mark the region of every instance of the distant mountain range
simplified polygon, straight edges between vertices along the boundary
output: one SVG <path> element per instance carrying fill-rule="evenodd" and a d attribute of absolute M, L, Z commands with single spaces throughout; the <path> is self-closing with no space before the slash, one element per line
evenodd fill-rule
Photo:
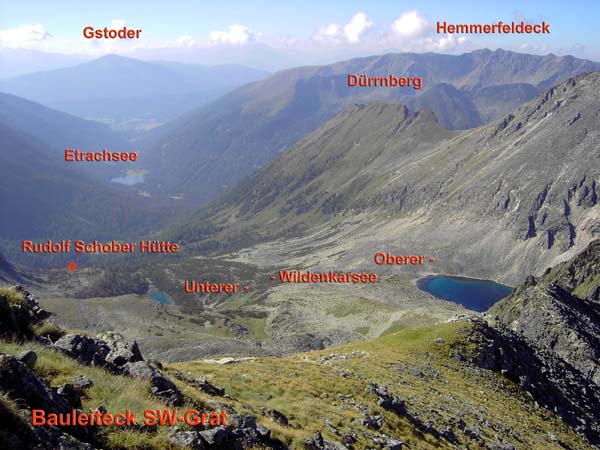
<path fill-rule="evenodd" d="M 220 96 L 237 86 L 266 77 L 268 72 L 237 65 L 227 65 L 211 67 L 167 62 L 146 62 L 115 55 L 108 55 L 98 59 L 71 67 L 28 74 L 0 81 L 0 91 L 12 94 L 38 102 L 46 106 L 83 117 L 104 121 L 114 126 L 124 128 L 144 128 L 164 122 Z"/>
<path fill-rule="evenodd" d="M 87 56 L 55 53 L 19 48 L 2 48 L 0 51 L 0 79 L 10 78 L 35 72 L 59 69 L 80 64 L 93 58 Z"/>
<path fill-rule="evenodd" d="M 600 164 L 599 139 L 600 72 L 568 79 L 525 105 L 486 126 L 463 132 L 450 131 L 440 126 L 432 111 L 411 112 L 403 105 L 376 104 L 350 106 L 288 151 L 232 189 L 218 201 L 188 217 L 172 230 L 172 236 L 196 244 L 199 251 L 227 251 L 265 241 L 277 241 L 279 250 L 269 250 L 271 261 L 279 251 L 283 260 L 291 250 L 285 243 L 289 239 L 302 237 L 302 247 L 343 249 L 345 264 L 368 263 L 363 247 L 419 248 L 439 257 L 438 272 L 501 278 L 511 283 L 521 279 L 524 273 L 542 269 L 584 247 L 600 233 L 597 224 Z M 332 234 L 313 234 L 317 229 L 332 230 Z"/>
<path fill-rule="evenodd" d="M 10 94 L 0 94 L 0 284 L 32 285 L 41 303 L 26 288 L 0 289 L 0 410 L 8 426 L 0 434 L 1 447 L 23 447 L 32 442 L 45 448 L 104 445 L 108 448 L 173 446 L 207 448 L 550 448 L 591 449 L 600 446 L 600 137 L 600 64 L 568 57 L 521 55 L 503 51 L 479 51 L 460 56 L 400 54 L 355 59 L 327 66 L 295 68 L 246 85 L 203 107 L 135 137 Z M 74 427 L 23 427 L 23 418 L 42 403 L 59 412 L 106 403 L 108 410 L 134 395 L 141 407 L 212 404 L 230 413 L 231 425 L 213 430 L 172 428 L 161 435 L 145 428 L 101 433 Z M 76 274 L 66 270 L 65 254 L 50 262 L 40 254 L 26 261 L 19 247 L 22 239 L 140 240 L 149 237 L 177 242 L 183 251 L 176 258 L 99 256 L 96 268 L 83 258 Z M 123 67 L 126 86 L 142 95 L 131 102 L 139 112 L 155 99 L 158 105 L 191 95 L 184 91 L 198 81 L 198 68 L 109 57 L 88 64 L 97 68 Z M 432 273 L 499 281 L 518 287 L 482 316 L 418 289 L 417 279 Z M 135 190 L 108 182 L 111 165 L 68 165 L 62 158 L 64 147 L 140 151 L 139 169 L 150 169 L 150 178 Z M 375 273 L 378 283 L 281 283 L 278 271 Z M 423 90 L 349 88 L 347 73 L 424 77 Z M 207 283 L 236 282 L 244 292 L 201 296 L 185 291 L 189 279 Z M 126 95 L 126 88 L 110 89 L 97 77 L 89 93 L 72 86 L 73 102 L 80 96 Z M 375 252 L 422 256 L 426 264 L 377 264 Z M 182 218 L 180 202 L 166 195 L 183 194 L 190 209 Z M 124 381 L 128 396 L 102 388 Z M 19 265 L 59 265 L 60 269 L 46 270 Z M 169 101 L 151 95 L 163 85 Z M 229 83 L 230 68 L 223 68 L 219 82 Z M 169 76 L 183 85 L 164 87 Z M 46 310 L 55 313 L 46 323 Z"/>
<path fill-rule="evenodd" d="M 500 117 L 560 81 L 577 74 L 600 69 L 599 63 L 568 57 L 526 55 L 500 50 L 479 50 L 474 52 L 457 56 L 434 54 L 393 54 L 360 58 L 329 65 L 304 67 L 281 71 L 264 80 L 246 85 L 218 100 L 159 128 L 144 141 L 150 155 L 150 172 L 147 189 L 185 195 L 192 202 L 209 200 L 247 175 L 262 166 L 352 103 L 386 102 L 406 104 L 411 110 L 432 109 L 441 125 L 450 129 L 471 128 Z M 348 87 L 347 77 L 349 73 L 383 76 L 393 75 L 423 78 L 423 89 L 384 87 Z"/>
<path fill-rule="evenodd" d="M 169 233 L 200 248 L 212 250 L 283 235 L 297 236 L 317 224 L 325 225 L 334 216 L 382 209 L 393 216 L 416 214 L 420 207 L 441 202 L 436 208 L 451 217 L 484 214 L 491 228 L 503 224 L 499 232 L 507 240 L 493 244 L 526 243 L 518 262 L 509 257 L 499 263 L 496 272 L 511 281 L 520 264 L 529 268 L 531 261 L 525 261 L 532 241 L 547 249 L 533 267 L 546 266 L 563 253 L 579 246 L 595 233 L 585 208 L 595 205 L 597 193 L 592 143 L 595 93 L 586 87 L 593 76 L 548 91 L 524 109 L 513 109 L 554 82 L 573 73 L 600 68 L 599 64 L 568 57 L 522 55 L 509 52 L 484 50 L 458 56 L 402 54 L 360 58 L 327 66 L 295 68 L 244 86 L 205 107 L 200 108 L 130 141 L 103 124 L 84 120 L 8 94 L 0 94 L 5 202 L 23 217 L 1 231 L 0 238 L 11 239 L 21 235 L 58 236 L 67 231 L 68 223 L 91 236 L 155 230 L 168 218 L 162 199 L 178 207 L 195 207 L 231 189 L 224 198 L 179 222 Z M 151 170 L 144 183 L 133 190 L 107 183 L 116 168 L 109 165 L 65 166 L 62 155 L 66 147 L 94 150 L 140 151 L 141 158 L 135 168 Z M 113 56 L 75 67 L 78 71 L 123 66 L 131 90 L 137 68 L 150 80 L 165 80 L 177 72 L 182 79 L 197 81 L 197 68 L 168 63 L 150 64 Z M 347 73 L 424 77 L 424 91 L 387 88 L 348 88 Z M 150 95 L 152 84 L 137 81 L 139 94 Z M 581 105 L 560 93 L 560 88 L 574 91 Z M 92 89 L 89 96 L 103 96 L 111 89 Z M 224 69 L 219 82 L 230 84 L 229 69 Z M 557 166 L 533 163 L 547 160 L 550 153 Z M 32 204 L 39 220 L 27 220 Z M 415 239 L 434 242 L 410 229 Z M 81 86 L 75 86 L 71 94 L 85 95 Z M 125 87 L 118 85 L 113 94 L 125 95 Z M 501 121 L 472 128 L 498 116 Z M 167 197 L 182 194 L 187 203 Z M 88 200 L 93 198 L 103 208 L 94 207 Z M 470 128 L 464 133 L 447 128 Z M 188 89 L 174 86 L 171 93 Z M 136 195 L 141 189 L 152 197 Z M 233 187 L 252 171 L 256 173 Z"/>

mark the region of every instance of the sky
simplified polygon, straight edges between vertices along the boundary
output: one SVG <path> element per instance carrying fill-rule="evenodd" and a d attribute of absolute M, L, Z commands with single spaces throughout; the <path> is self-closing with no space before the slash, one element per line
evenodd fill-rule
<path fill-rule="evenodd" d="M 565 54 L 600 61 L 600 35 L 597 22 L 600 18 L 600 1 L 584 1 L 555 2 L 547 1 L 429 1 L 413 2 L 380 0 L 376 1 L 332 0 L 285 2 L 281 1 L 202 1 L 182 0 L 160 1 L 115 1 L 91 2 L 56 0 L 52 1 L 14 1 L 0 0 L 0 49 L 26 49 L 57 53 L 96 56 L 115 53 L 148 59 L 169 59 L 184 62 L 204 62 L 209 63 L 238 62 L 263 67 L 269 59 L 281 66 L 318 62 L 330 62 L 336 59 L 394 51 L 462 53 L 481 48 L 498 48 L 536 54 Z M 437 34 L 436 21 L 452 23 L 485 23 L 510 22 L 514 20 L 535 23 L 545 21 L 550 24 L 551 33 L 543 35 L 505 35 Z M 142 29 L 141 39 L 128 40 L 83 39 L 82 31 L 85 26 Z"/>

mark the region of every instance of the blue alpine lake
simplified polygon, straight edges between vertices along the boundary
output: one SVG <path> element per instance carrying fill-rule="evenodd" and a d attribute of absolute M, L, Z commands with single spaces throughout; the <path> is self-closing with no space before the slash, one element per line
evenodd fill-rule
<path fill-rule="evenodd" d="M 152 299 L 159 302 L 159 303 L 166 304 L 172 304 L 172 302 L 170 298 L 165 294 L 159 291 L 155 291 L 150 295 Z"/>
<path fill-rule="evenodd" d="M 441 275 L 423 277 L 417 281 L 417 287 L 422 290 L 430 293 L 438 298 L 454 302 L 462 305 L 466 308 L 474 311 L 483 312 L 490 308 L 493 304 L 511 294 L 513 289 L 509 286 L 497 283 L 492 281 L 460 277 Z"/>
<path fill-rule="evenodd" d="M 115 183 L 122 184 L 130 186 L 137 184 L 143 183 L 144 181 L 144 176 L 142 175 L 127 175 L 123 176 L 117 177 L 111 179 L 110 181 Z"/>

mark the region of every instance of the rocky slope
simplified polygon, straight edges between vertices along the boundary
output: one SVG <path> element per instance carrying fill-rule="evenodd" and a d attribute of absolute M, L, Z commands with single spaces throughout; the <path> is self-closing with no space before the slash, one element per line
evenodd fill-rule
<path fill-rule="evenodd" d="M 190 448 L 194 449 L 257 448 L 361 449 L 365 448 L 412 449 L 475 447 L 505 449 L 528 448 L 600 448 L 600 387 L 597 380 L 598 343 L 600 318 L 596 296 L 600 282 L 599 271 L 600 245 L 596 240 L 577 256 L 546 271 L 541 278 L 531 277 L 485 315 L 460 316 L 436 326 L 415 326 L 376 339 L 279 358 L 234 358 L 163 365 L 144 357 L 137 344 L 109 331 L 93 337 L 65 331 L 45 323 L 48 314 L 26 290 L 0 291 L 1 325 L 0 389 L 5 395 L 0 403 L 6 421 L 16 425 L 0 433 L 9 448 L 52 448 L 60 443 L 66 448 L 130 448 L 131 442 L 151 448 Z M 234 419 L 230 426 L 211 430 L 181 428 L 128 431 L 128 445 L 116 430 L 102 432 L 28 426 L 28 408 L 99 407 L 100 399 L 92 385 L 120 386 L 123 381 L 135 392 L 137 408 L 200 405 L 205 409 L 226 409 Z M 283 310 L 303 303 L 300 297 L 279 307 L 281 334 L 277 339 L 292 338 L 298 325 Z M 101 390 L 103 406 L 114 412 L 135 400 Z M 348 323 L 351 305 L 344 301 L 344 321 Z M 307 318 L 314 328 L 319 324 L 318 314 Z M 5 341 L 16 338 L 26 343 L 19 345 Z M 335 298 L 325 293 L 325 302 L 331 303 Z M 366 299 L 360 300 L 362 310 L 367 306 Z"/>
<path fill-rule="evenodd" d="M 213 399 L 225 397 L 225 391 L 200 378 L 191 378 L 177 373 L 178 385 L 162 372 L 164 366 L 156 361 L 145 361 L 136 343 L 125 341 L 121 335 L 114 333 L 104 333 L 95 338 L 79 334 L 68 334 L 63 330 L 43 323 L 49 314 L 40 309 L 36 299 L 21 286 L 0 290 L 0 415 L 0 444 L 4 449 L 73 450 L 146 448 L 153 449 L 235 449 L 256 448 L 281 449 L 286 448 L 280 441 L 270 436 L 271 430 L 257 422 L 255 417 L 240 414 L 234 409 Z M 139 423 L 122 428 L 111 427 L 56 425 L 32 426 L 32 409 L 41 409 L 47 413 L 70 414 L 72 410 L 115 414 L 130 409 L 141 417 L 146 408 L 164 409 L 184 406 L 202 411 L 219 409 L 227 412 L 229 423 L 218 427 L 201 426 L 186 430 L 179 426 L 160 428 Z M 210 400 L 202 398 L 206 394 Z"/>
<path fill-rule="evenodd" d="M 504 118 L 486 126 L 465 132 L 449 131 L 439 125 L 432 113 L 425 111 L 414 114 L 401 105 L 353 105 L 210 206 L 185 218 L 165 238 L 181 242 L 185 256 L 173 264 L 168 262 L 131 269 L 173 300 L 175 305 L 161 305 L 148 297 L 128 296 L 79 300 L 75 309 L 72 302 L 99 272 L 53 277 L 61 289 L 40 287 L 46 307 L 56 312 L 58 321 L 74 328 L 86 328 L 96 333 L 121 327 L 147 351 L 170 361 L 221 356 L 277 356 L 377 337 L 390 330 L 440 322 L 459 312 L 462 307 L 436 299 L 414 287 L 414 279 L 432 272 L 501 280 L 510 286 L 522 282 L 528 273 L 542 274 L 545 268 L 580 252 L 598 233 L 597 182 L 598 178 L 597 129 L 599 74 L 595 73 L 565 82 Z M 279 269 L 294 269 L 377 272 L 377 286 L 283 285 L 270 279 Z M 235 296 L 185 295 L 182 285 L 192 274 L 223 282 L 236 281 L 249 286 L 249 292 Z M 375 251 L 428 255 L 436 260 L 421 266 L 377 266 L 372 259 Z"/>
<path fill-rule="evenodd" d="M 439 260 L 438 271 L 488 278 L 499 278 L 509 284 L 521 281 L 526 273 L 542 271 L 545 267 L 579 252 L 598 234 L 597 184 L 600 171 L 598 155 L 598 115 L 600 72 L 574 78 L 551 89 L 531 102 L 491 124 L 466 132 L 450 132 L 439 126 L 433 114 L 426 112 L 411 114 L 401 106 L 375 104 L 350 107 L 276 160 L 240 184 L 217 202 L 189 217 L 172 231 L 177 238 L 201 244 L 196 247 L 205 251 L 248 247 L 257 241 L 271 240 L 268 257 L 274 265 L 285 260 L 291 248 L 328 248 L 346 256 L 320 262 L 329 266 L 345 263 L 367 265 L 371 256 L 364 253 L 366 248 L 377 246 L 402 249 L 408 246 L 433 253 Z M 249 250 L 245 260 L 259 260 L 267 248 Z M 320 228 L 336 230 L 335 234 L 317 232 Z M 352 236 L 351 241 L 338 239 L 344 235 Z"/>
<path fill-rule="evenodd" d="M 509 297 L 493 306 L 489 312 L 503 322 L 514 331 L 524 336 L 530 341 L 552 353 L 580 372 L 583 379 L 600 387 L 600 305 L 597 298 L 600 287 L 600 241 L 594 241 L 582 253 L 572 260 L 561 264 L 547 271 L 540 278 L 530 277 Z"/>
<path fill-rule="evenodd" d="M 446 449 L 465 447 L 502 449 L 531 448 L 597 448 L 598 386 L 586 386 L 573 370 L 559 358 L 542 357 L 522 336 L 477 318 L 460 317 L 446 324 L 390 334 L 384 338 L 285 358 L 228 360 L 228 364 L 193 362 L 163 366 L 159 361 L 145 360 L 136 343 L 126 341 L 119 334 L 107 333 L 92 337 L 39 326 L 45 314 L 26 290 L 0 290 L 0 303 L 7 304 L 10 312 L 0 316 L 3 334 L 0 344 L 0 444 L 6 449 L 192 449 L 196 450 L 255 449 L 319 449 Z M 130 407 L 134 412 L 175 407 L 227 411 L 228 425 L 209 428 L 183 426 L 133 426 L 125 430 L 108 427 L 30 426 L 32 407 L 62 413 L 73 409 L 118 412 Z M 11 318 L 25 310 L 28 315 L 17 328 Z"/>
<path fill-rule="evenodd" d="M 331 354 L 331 350 L 288 358 L 296 365 L 266 369 L 261 366 L 267 362 L 240 363 L 245 367 L 244 373 L 256 373 L 263 377 L 287 373 L 302 377 L 307 370 L 302 363 L 318 360 L 319 364 L 332 366 L 347 386 L 357 381 L 365 390 L 376 396 L 383 413 L 369 412 L 357 397 L 358 388 L 335 394 L 341 408 L 356 408 L 365 415 L 361 423 L 372 430 L 386 431 L 389 439 L 406 442 L 410 448 L 428 448 L 422 438 L 433 437 L 435 447 L 480 445 L 486 448 L 535 448 L 570 447 L 567 443 L 553 433 L 545 434 L 546 442 L 527 442 L 513 424 L 498 424 L 491 416 L 495 401 L 508 402 L 517 397 L 532 404 L 531 408 L 559 418 L 587 441 L 591 448 L 600 448 L 600 387 L 597 376 L 600 329 L 600 316 L 596 296 L 600 286 L 600 241 L 594 241 L 582 252 L 570 260 L 547 270 L 541 278 L 529 277 L 511 296 L 500 302 L 484 315 L 458 316 L 446 324 L 395 333 L 380 339 L 347 345 Z M 333 441 L 348 445 L 348 436 L 354 436 L 362 449 L 363 441 L 377 439 L 357 428 L 325 419 L 324 429 L 310 422 L 312 427 L 317 427 L 317 437 L 307 440 L 308 449 L 324 432 Z M 483 403 L 462 400 L 460 408 L 455 404 L 472 375 L 476 378 L 486 411 L 478 409 Z M 412 429 L 423 434 L 417 441 L 389 429 L 390 414 L 407 419 Z M 215 380 L 226 384 L 234 369 L 212 369 L 207 364 L 184 364 L 176 366 L 212 371 Z M 248 402 L 255 398 L 257 389 L 245 384 L 252 394 L 238 387 L 236 393 Z M 414 378 L 404 375 L 409 374 L 423 381 L 427 389 L 414 397 Z M 307 418 L 293 408 L 283 408 L 284 413 L 291 413 L 301 421 Z M 496 391 L 482 380 L 498 380 L 501 387 Z M 452 391 L 449 395 L 435 382 L 441 378 Z M 478 424 L 469 423 L 468 415 L 477 409 Z M 458 363 L 459 376 L 451 376 L 446 370 Z M 432 344 L 426 350 L 419 338 L 425 334 Z M 387 344 L 400 348 L 390 360 Z M 520 414 L 506 403 L 502 411 L 510 409 L 513 419 Z M 284 396 L 298 401 L 291 389 L 284 390 Z M 321 380 L 312 372 L 310 389 Z M 486 435 L 491 430 L 496 430 L 495 439 L 490 441 Z M 407 354 L 405 346 L 420 341 Z M 521 418 L 528 423 L 531 432 L 532 418 Z M 391 379 L 395 382 L 384 387 L 380 386 Z M 335 412 L 327 411 L 326 417 L 335 416 Z M 510 392 L 511 400 L 502 397 Z M 285 399 L 275 404 L 282 405 Z"/>
<path fill-rule="evenodd" d="M 600 429 L 597 419 L 600 413 L 600 389 L 587 375 L 571 364 L 570 358 L 563 358 L 522 334 L 506 328 L 500 323 L 489 324 L 481 320 L 475 320 L 475 326 L 469 341 L 478 345 L 475 353 L 470 360 L 479 367 L 500 373 L 520 386 L 535 403 L 553 412 L 560 418 L 595 445 L 600 444 Z M 586 359 L 591 355 L 582 355 L 579 360 L 584 365 L 594 364 L 594 360 Z"/>

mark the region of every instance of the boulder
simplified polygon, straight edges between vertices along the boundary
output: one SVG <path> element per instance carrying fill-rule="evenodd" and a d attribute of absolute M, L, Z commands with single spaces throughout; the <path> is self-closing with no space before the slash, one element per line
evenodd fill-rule
<path fill-rule="evenodd" d="M 390 439 L 386 444 L 386 450 L 402 450 L 404 444 L 403 443 L 403 442 L 392 439 Z"/>
<path fill-rule="evenodd" d="M 110 351 L 106 357 L 107 361 L 117 366 L 121 366 L 128 362 L 133 362 L 142 361 L 143 359 L 137 343 L 136 341 L 130 342 L 126 341 L 122 335 L 112 332 L 105 332 L 97 335 L 97 339 L 106 343 L 110 349 Z"/>
<path fill-rule="evenodd" d="M 202 438 L 208 445 L 210 449 L 220 450 L 233 449 L 237 447 L 235 445 L 234 447 L 235 435 L 231 432 L 224 427 L 220 426 L 208 430 L 199 432 L 199 434 Z"/>
<path fill-rule="evenodd" d="M 42 444 L 43 442 L 43 447 L 35 447 L 36 449 L 59 450 L 94 450 L 93 446 L 87 442 L 83 442 L 68 434 L 61 431 L 60 429 L 52 427 L 35 427 L 35 433 Z"/>
<path fill-rule="evenodd" d="M 26 365 L 14 357 L 7 355 L 0 355 L 0 390 L 7 393 L 12 399 L 21 399 L 31 408 L 41 409 L 58 413 L 71 412 L 72 408 L 64 398 L 52 390 L 44 380 L 39 377 Z"/>
<path fill-rule="evenodd" d="M 313 437 L 306 440 L 305 445 L 306 450 L 347 450 L 347 447 L 344 445 L 336 442 L 332 442 L 324 440 L 322 435 L 320 431 L 318 430 Z"/>
<path fill-rule="evenodd" d="M 214 385 L 210 383 L 203 377 L 194 377 L 191 373 L 184 374 L 178 371 L 175 375 L 176 378 L 196 387 L 197 389 L 210 395 L 221 396 L 225 396 L 225 389 Z"/>
<path fill-rule="evenodd" d="M 324 440 L 320 431 L 318 429 L 317 431 L 314 436 L 315 437 L 309 438 L 306 442 L 306 449 L 309 450 L 320 450 L 324 449 Z"/>
<path fill-rule="evenodd" d="M 151 366 L 157 368 L 155 369 L 163 370 L 163 366 L 161 362 L 159 360 L 153 359 L 149 359 L 148 361 Z"/>
<path fill-rule="evenodd" d="M 106 368 L 107 364 L 106 358 L 111 350 L 105 342 L 90 338 L 82 335 L 74 334 L 68 334 L 57 340 L 53 345 L 58 349 L 70 357 L 86 365 L 93 365 Z"/>
<path fill-rule="evenodd" d="M 405 402 L 400 398 L 389 394 L 387 386 L 380 387 L 377 383 L 371 382 L 368 388 L 368 390 L 379 398 L 378 405 L 387 410 L 393 412 L 397 415 L 402 416 L 407 414 L 407 410 Z"/>
<path fill-rule="evenodd" d="M 15 356 L 16 359 L 22 362 L 26 365 L 31 368 L 33 368 L 37 360 L 37 354 L 33 351 L 29 350 L 20 353 L 16 355 Z"/>
<path fill-rule="evenodd" d="M 173 446 L 177 447 L 181 447 L 186 449 L 197 450 L 203 450 L 208 448 L 204 440 L 200 436 L 198 432 L 194 431 L 182 431 L 177 427 L 173 427 L 169 433 L 169 441 Z"/>
<path fill-rule="evenodd" d="M 50 313 L 40 307 L 39 303 L 32 294 L 23 287 L 19 285 L 15 285 L 12 289 L 22 294 L 25 300 L 28 304 L 30 308 L 32 314 L 37 321 L 45 320 L 50 317 Z"/>
<path fill-rule="evenodd" d="M 235 441 L 235 447 L 232 442 L 232 448 L 243 448 L 241 449 L 258 448 L 282 449 L 286 448 L 279 440 L 271 438 L 271 430 L 261 424 L 257 424 L 255 416 L 244 415 L 236 412 L 228 415 L 226 429 L 233 433 Z"/>
<path fill-rule="evenodd" d="M 264 416 L 269 416 L 273 422 L 277 423 L 284 426 L 288 426 L 289 422 L 287 418 L 284 414 L 277 410 L 273 409 L 265 409 L 263 408 L 260 413 Z"/>
<path fill-rule="evenodd" d="M 139 361 L 135 362 L 128 362 L 123 367 L 124 374 L 128 375 L 132 377 L 145 379 L 150 381 L 152 388 L 152 394 L 164 400 L 168 403 L 174 406 L 180 406 L 183 402 L 183 395 L 171 380 L 145 361 Z"/>
<path fill-rule="evenodd" d="M 93 386 L 93 382 L 90 379 L 83 375 L 77 375 L 73 380 L 73 384 L 77 389 L 82 390 L 89 388 Z"/>
<path fill-rule="evenodd" d="M 227 424 L 228 422 L 227 428 L 232 430 L 248 428 L 255 429 L 257 428 L 256 418 L 254 416 L 250 416 L 241 414 L 231 414 L 227 416 Z"/>
<path fill-rule="evenodd" d="M 52 389 L 43 379 L 39 377 L 26 365 L 14 357 L 8 355 L 0 354 L 0 391 L 4 392 L 21 406 L 25 406 L 29 409 L 23 409 L 19 414 L 29 415 L 26 422 L 31 423 L 31 409 L 39 409 L 59 414 L 69 414 L 74 408 L 59 391 L 59 389 Z M 47 443 L 48 447 L 40 447 L 51 449 L 57 448 L 64 449 L 91 449 L 90 445 L 79 441 L 78 439 L 90 442 L 95 441 L 94 429 L 87 427 L 62 427 L 58 428 L 46 427 L 34 427 L 34 433 L 40 438 L 40 442 Z M 64 434 L 65 431 L 72 435 Z"/>
<path fill-rule="evenodd" d="M 102 367 L 114 373 L 121 373 L 123 365 L 129 362 L 133 362 L 144 361 L 136 341 L 132 343 L 125 340 L 120 334 L 110 332 L 106 332 L 98 335 L 96 339 L 77 334 L 69 334 L 59 339 L 54 343 L 54 347 L 83 364 Z"/>
<path fill-rule="evenodd" d="M 52 389 L 56 392 L 56 393 L 65 399 L 73 408 L 80 409 L 82 408 L 82 404 L 80 395 L 75 389 L 73 385 L 67 383 Z"/>
<path fill-rule="evenodd" d="M 372 430 L 380 430 L 383 426 L 383 416 L 379 415 L 373 415 L 365 414 L 363 418 L 363 419 L 360 420 L 360 424 Z"/>
<path fill-rule="evenodd" d="M 267 440 L 267 441 L 271 439 L 271 430 L 265 426 L 261 424 L 257 424 L 256 426 L 256 430 L 259 435 L 263 440 Z"/>
<path fill-rule="evenodd" d="M 355 433 L 351 432 L 347 432 L 343 437 L 342 442 L 342 444 L 348 447 L 352 447 L 358 440 L 358 436 Z"/>

